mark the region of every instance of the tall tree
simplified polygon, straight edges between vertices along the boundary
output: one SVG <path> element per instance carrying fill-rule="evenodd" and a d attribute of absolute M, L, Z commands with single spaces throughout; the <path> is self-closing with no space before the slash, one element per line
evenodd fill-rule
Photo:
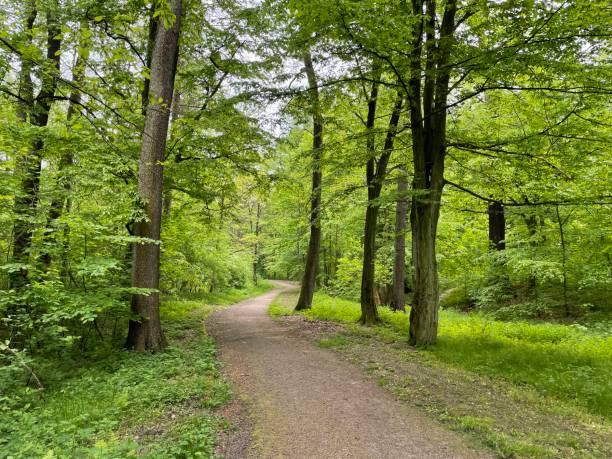
<path fill-rule="evenodd" d="M 377 156 L 375 146 L 375 124 L 380 72 L 375 71 L 368 106 L 368 114 L 366 122 L 368 158 L 366 166 L 366 179 L 368 190 L 368 199 L 366 211 L 364 233 L 364 244 L 360 300 L 362 312 L 360 322 L 364 324 L 372 324 L 379 321 L 375 296 L 376 237 L 378 224 L 378 216 L 380 208 L 380 197 L 387 171 L 388 163 L 393 151 L 395 137 L 397 133 L 403 101 L 403 95 L 398 94 L 389 122 L 382 153 Z"/>
<path fill-rule="evenodd" d="M 408 86 L 408 97 L 410 105 L 410 122 L 412 137 L 414 176 L 412 185 L 413 193 L 411 212 L 411 222 L 414 272 L 414 289 L 413 304 L 410 315 L 410 335 L 409 342 L 413 345 L 423 346 L 435 343 L 438 329 L 439 288 L 436 255 L 436 236 L 444 178 L 444 161 L 446 153 L 446 122 L 450 72 L 449 61 L 455 28 L 456 0 L 445 1 L 440 27 L 436 31 L 436 0 L 412 0 L 413 16 L 421 23 L 414 28 L 411 46 L 411 68 Z M 425 74 L 423 86 L 421 79 Z"/>
<path fill-rule="evenodd" d="M 149 94 L 150 102 L 146 110 L 145 123 L 140 154 L 138 177 L 138 193 L 143 203 L 146 219 L 136 222 L 134 235 L 148 239 L 134 246 L 132 274 L 132 287 L 152 289 L 149 294 L 132 294 L 131 310 L 137 318 L 130 320 L 126 346 L 137 351 L 156 351 L 164 348 L 165 340 L 161 326 L 159 306 L 160 250 L 160 237 L 162 210 L 163 163 L 178 56 L 178 47 L 182 9 L 182 0 L 169 0 L 170 11 L 161 11 L 159 15 L 151 61 Z"/>
<path fill-rule="evenodd" d="M 49 119 L 49 114 L 55 93 L 60 67 L 60 54 L 61 40 L 59 23 L 56 16 L 56 12 L 50 7 L 46 13 L 47 38 L 46 43 L 46 60 L 41 64 L 40 73 L 41 87 L 37 96 L 33 98 L 32 67 L 31 58 L 21 52 L 20 99 L 18 113 L 19 118 L 24 122 L 29 118 L 29 123 L 38 128 L 46 127 Z M 42 156 L 42 151 L 44 144 L 44 139 L 42 131 L 38 129 L 29 151 L 18 157 L 17 173 L 20 177 L 19 190 L 15 198 L 14 209 L 16 216 L 13 234 L 13 261 L 28 266 L 29 252 L 33 235 L 32 217 L 38 205 Z M 37 15 L 36 5 L 32 2 L 27 4 L 26 23 L 26 32 L 28 43 L 32 41 L 33 26 Z M 13 287 L 20 287 L 28 282 L 28 268 L 22 268 L 11 276 L 10 282 Z"/>
<path fill-rule="evenodd" d="M 316 282 L 316 278 L 318 269 L 321 240 L 321 221 L 322 170 L 321 166 L 323 151 L 323 119 L 319 95 L 317 78 L 314 68 L 310 51 L 307 49 L 304 53 L 303 59 L 309 87 L 310 105 L 313 127 L 312 160 L 312 184 L 310 222 L 310 238 L 306 257 L 304 273 L 301 285 L 300 294 L 295 309 L 300 310 L 311 308 Z"/>
<path fill-rule="evenodd" d="M 61 153 L 58 165 L 57 184 L 58 189 L 52 198 L 48 218 L 48 229 L 51 233 L 47 245 L 51 245 L 57 240 L 57 221 L 64 211 L 69 212 L 72 205 L 70 194 L 72 186 L 72 180 L 70 176 L 70 169 L 74 163 L 74 150 L 65 148 Z M 87 19 L 82 19 L 80 26 L 80 37 L 75 64 L 72 70 L 72 81 L 66 120 L 69 125 L 79 113 L 82 100 L 82 96 L 80 88 L 83 84 L 90 45 L 90 31 Z M 41 259 L 48 268 L 52 260 L 50 249 L 46 249 Z M 62 260 L 64 275 L 67 271 L 66 248 L 66 241 L 64 241 L 62 251 Z M 66 235 L 67 228 L 63 228 Z"/>

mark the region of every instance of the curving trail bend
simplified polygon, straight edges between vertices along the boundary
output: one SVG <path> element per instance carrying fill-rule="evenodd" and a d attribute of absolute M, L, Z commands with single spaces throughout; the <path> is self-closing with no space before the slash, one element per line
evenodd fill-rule
<path fill-rule="evenodd" d="M 489 457 L 483 453 L 470 449 L 462 439 L 419 412 L 403 404 L 364 375 L 361 370 L 332 351 L 319 348 L 267 316 L 267 307 L 283 289 L 294 288 L 294 284 L 277 281 L 278 288 L 266 294 L 237 304 L 213 315 L 208 319 L 207 328 L 219 346 L 221 359 L 225 364 L 225 370 L 247 403 L 253 438 L 240 441 L 238 446 L 223 448 L 225 457 L 246 458 L 408 458 L 466 458 Z"/>

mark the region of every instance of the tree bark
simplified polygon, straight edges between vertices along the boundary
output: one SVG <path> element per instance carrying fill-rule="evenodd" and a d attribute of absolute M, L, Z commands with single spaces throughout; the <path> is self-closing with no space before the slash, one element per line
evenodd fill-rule
<path fill-rule="evenodd" d="M 559 205 L 556 205 L 555 209 L 559 231 L 560 240 L 562 252 L 562 279 L 563 305 L 566 318 L 571 315 L 569 304 L 568 295 L 567 263 L 567 242 L 565 236 L 564 227 L 571 215 L 571 211 L 568 215 L 565 220 L 562 220 L 559 209 Z"/>
<path fill-rule="evenodd" d="M 450 73 L 449 60 L 455 26 L 454 21 L 457 5 L 456 0 L 448 0 L 445 5 L 439 32 L 435 32 L 436 5 L 434 0 L 412 0 L 413 15 L 421 20 L 420 26 L 415 27 L 415 33 L 413 37 L 410 67 L 409 93 L 414 171 L 411 219 L 414 271 L 414 294 L 410 317 L 410 332 L 409 343 L 418 346 L 427 346 L 436 342 L 438 325 L 439 291 L 436 255 L 436 238 L 442 192 L 444 184 L 444 162 L 446 151 L 446 118 Z M 421 91 L 422 68 L 421 63 L 423 47 L 426 55 L 424 91 Z M 426 15 L 422 12 L 426 5 Z"/>
<path fill-rule="evenodd" d="M 156 5 L 153 1 L 150 7 L 149 17 L 148 34 L 146 48 L 146 62 L 147 68 L 151 71 L 153 56 L 159 22 L 154 16 Z M 146 115 L 146 111 L 149 104 L 150 94 L 150 82 L 151 78 L 149 74 L 149 77 L 145 77 L 143 88 L 141 95 L 141 109 L 142 115 Z"/>
<path fill-rule="evenodd" d="M 366 212 L 364 234 L 364 253 L 363 258 L 360 301 L 362 314 L 359 321 L 363 324 L 374 324 L 380 321 L 378 314 L 375 287 L 376 240 L 378 216 L 380 205 L 378 201 L 386 175 L 388 162 L 393 151 L 394 143 L 401 112 L 403 97 L 398 95 L 389 123 L 383 151 L 376 162 L 373 127 L 376 114 L 376 105 L 378 94 L 378 82 L 374 81 L 370 96 L 366 129 L 370 130 L 368 137 L 368 151 L 370 156 L 366 168 L 366 176 L 368 188 L 368 205 Z M 378 76 L 373 79 L 378 80 Z"/>
<path fill-rule="evenodd" d="M 368 196 L 365 219 L 361 286 L 360 293 L 361 315 L 359 322 L 363 324 L 374 324 L 380 321 L 378 314 L 374 288 L 375 268 L 375 245 L 379 204 L 372 202 L 379 197 L 380 190 L 376 181 L 376 161 L 375 134 L 374 130 L 378 103 L 379 82 L 381 73 L 380 63 L 375 62 L 372 74 L 373 80 L 368 102 L 368 109 L 366 121 L 366 148 L 368 157 L 366 165 L 366 180 Z"/>
<path fill-rule="evenodd" d="M 257 201 L 256 212 L 256 218 L 254 230 L 255 240 L 253 251 L 252 276 L 254 285 L 256 286 L 258 282 L 258 278 L 257 274 L 259 263 L 258 264 L 259 254 L 259 244 L 260 224 L 261 208 L 261 204 Z"/>
<path fill-rule="evenodd" d="M 487 209 L 488 219 L 488 225 L 489 243 L 491 248 L 498 251 L 505 250 L 505 214 L 503 205 L 500 201 L 496 201 L 489 204 Z"/>
<path fill-rule="evenodd" d="M 406 169 L 402 166 L 399 171 L 397 179 L 397 185 L 398 199 L 396 204 L 395 221 L 394 248 L 393 280 L 390 304 L 391 309 L 398 311 L 405 311 L 405 279 L 406 275 L 405 268 L 405 236 L 407 224 L 407 217 L 408 201 L 407 197 L 408 185 L 406 174 Z"/>
<path fill-rule="evenodd" d="M 159 306 L 160 246 L 160 235 L 162 211 L 163 163 L 176 70 L 182 4 L 182 0 L 170 0 L 171 9 L 175 16 L 175 20 L 170 28 L 166 29 L 159 18 L 152 55 L 151 75 L 149 92 L 153 99 L 146 109 L 145 123 L 139 163 L 138 192 L 144 206 L 147 220 L 137 222 L 135 226 L 135 235 L 149 239 L 148 242 L 135 244 L 134 249 L 132 273 L 132 286 L 138 288 L 146 288 L 154 291 L 150 295 L 133 294 L 131 304 L 132 314 L 139 319 L 130 320 L 126 346 L 137 351 L 159 351 L 165 346 L 165 340 L 161 326 Z"/>
<path fill-rule="evenodd" d="M 316 284 L 316 278 L 318 269 L 321 238 L 321 227 L 320 223 L 321 209 L 321 196 L 322 172 L 321 168 L 323 141 L 323 119 L 320 105 L 317 79 L 314 69 L 310 52 L 308 49 L 304 54 L 303 59 L 308 80 L 313 124 L 313 148 L 312 153 L 313 165 L 310 223 L 310 237 L 304 272 L 299 297 L 295 310 L 307 309 L 311 307 Z"/>

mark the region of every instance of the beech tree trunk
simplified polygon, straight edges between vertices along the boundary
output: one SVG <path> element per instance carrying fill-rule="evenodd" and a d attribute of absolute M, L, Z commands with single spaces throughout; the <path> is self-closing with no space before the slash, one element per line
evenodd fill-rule
<path fill-rule="evenodd" d="M 500 201 L 496 201 L 489 204 L 487 210 L 489 231 L 488 229 L 490 247 L 496 250 L 500 251 L 505 249 L 505 214 L 503 205 Z"/>
<path fill-rule="evenodd" d="M 18 157 L 16 167 L 17 173 L 20 177 L 19 190 L 15 198 L 14 207 L 16 218 L 13 234 L 13 249 L 12 258 L 14 262 L 29 265 L 29 253 L 34 229 L 31 221 L 35 213 L 39 200 L 39 192 L 43 142 L 41 135 L 37 133 L 29 152 Z M 20 94 L 21 100 L 18 107 L 18 117 L 24 122 L 29 121 L 33 125 L 39 127 L 45 127 L 48 122 L 50 109 L 56 87 L 60 64 L 60 28 L 52 12 L 48 11 L 46 16 L 47 30 L 47 43 L 46 56 L 51 69 L 43 72 L 40 91 L 34 100 L 31 74 L 32 66 L 28 58 L 22 58 L 22 65 L 20 77 Z M 9 280 L 11 287 L 20 288 L 28 283 L 28 269 L 24 268 L 18 272 L 12 273 Z M 33 1 L 29 6 L 26 22 L 26 30 L 30 35 L 37 13 Z"/>
<path fill-rule="evenodd" d="M 254 230 L 255 240 L 253 251 L 252 276 L 254 285 L 257 285 L 258 281 L 257 273 L 259 264 L 259 245 L 260 223 L 261 209 L 261 205 L 258 201 L 256 209 L 256 218 Z"/>
<path fill-rule="evenodd" d="M 562 220 L 558 204 L 555 208 L 562 252 L 562 269 L 563 303 L 564 310 L 566 318 L 571 315 L 568 297 L 567 261 L 568 256 L 567 251 L 567 242 L 565 237 L 564 226 L 568 221 L 571 215 L 571 210 L 565 219 Z"/>
<path fill-rule="evenodd" d="M 432 189 L 426 194 L 421 195 L 420 199 L 413 199 L 411 214 L 411 222 L 414 269 L 414 280 L 415 286 L 413 296 L 413 304 L 410 315 L 410 344 L 418 346 L 424 346 L 435 343 L 437 336 L 439 300 L 438 274 L 437 269 L 435 236 L 439 213 L 439 201 L 441 194 L 441 187 L 437 189 Z"/>
<path fill-rule="evenodd" d="M 376 240 L 378 217 L 380 206 L 378 201 L 387 172 L 387 165 L 393 151 L 394 143 L 401 112 L 403 97 L 398 95 L 393 111 L 390 118 L 383 151 L 377 161 L 375 154 L 374 134 L 373 130 L 376 113 L 376 108 L 378 93 L 378 78 L 375 71 L 375 77 L 370 96 L 366 129 L 370 130 L 368 137 L 368 150 L 370 157 L 366 166 L 366 177 L 368 188 L 368 205 L 366 212 L 364 234 L 364 251 L 363 258 L 360 301 L 362 314 L 359 321 L 363 324 L 374 324 L 380 321 L 378 314 L 375 286 Z"/>
<path fill-rule="evenodd" d="M 362 272 L 361 287 L 361 314 L 360 323 L 365 324 L 374 324 L 380 321 L 378 314 L 374 283 L 375 275 L 375 265 L 376 247 L 375 243 L 377 230 L 376 230 L 379 206 L 375 205 L 368 205 L 366 210 L 364 234 L 364 246 Z"/>
<path fill-rule="evenodd" d="M 146 46 L 146 63 L 148 68 L 152 69 L 153 54 L 155 46 L 157 33 L 159 22 L 154 16 L 156 6 L 156 2 L 152 2 L 150 8 L 149 15 L 148 34 Z M 146 115 L 146 111 L 149 104 L 150 92 L 150 76 L 144 78 L 144 82 L 141 97 L 141 110 L 143 115 Z"/>
<path fill-rule="evenodd" d="M 408 83 L 413 151 L 414 174 L 411 219 L 414 271 L 414 296 L 410 316 L 410 332 L 409 343 L 418 346 L 427 346 L 436 342 L 438 325 L 439 291 L 436 257 L 436 238 L 442 192 L 444 184 L 444 162 L 446 151 L 446 119 L 450 72 L 449 61 L 455 27 L 454 20 L 457 9 L 457 0 L 449 0 L 445 3 L 440 26 L 436 32 L 436 2 L 432 0 L 412 0 L 413 15 L 421 20 L 421 27 L 416 27 L 411 45 L 410 79 Z M 425 73 L 422 68 L 423 53 L 425 57 Z M 423 72 L 424 84 L 422 88 Z"/>
<path fill-rule="evenodd" d="M 309 50 L 307 50 L 303 58 L 309 85 L 309 90 L 313 123 L 313 148 L 312 153 L 313 165 L 310 223 L 310 237 L 305 264 L 305 268 L 298 301 L 294 310 L 307 309 L 311 307 L 316 284 L 316 278 L 318 269 L 321 240 L 321 228 L 320 223 L 321 207 L 321 195 L 322 173 L 321 169 L 323 138 L 323 119 L 320 104 L 317 80 Z"/>
<path fill-rule="evenodd" d="M 397 179 L 397 185 L 398 199 L 396 204 L 395 221 L 394 249 L 393 279 L 390 303 L 390 307 L 394 310 L 401 311 L 405 311 L 405 279 L 406 275 L 405 268 L 405 236 L 407 224 L 407 217 L 408 201 L 407 196 L 408 184 L 405 167 L 401 167 Z"/>
<path fill-rule="evenodd" d="M 174 24 L 167 30 L 160 21 L 156 29 L 155 41 L 152 53 L 149 93 L 152 101 L 146 108 L 145 124 L 139 162 L 138 193 L 143 203 L 147 220 L 139 221 L 135 224 L 135 235 L 151 241 L 134 245 L 132 273 L 132 287 L 152 289 L 154 292 L 148 295 L 133 294 L 131 304 L 132 314 L 138 318 L 130 320 L 126 346 L 137 351 L 159 351 L 165 346 L 165 339 L 161 327 L 159 305 L 160 247 L 160 236 L 162 208 L 163 163 L 175 77 L 182 6 L 182 0 L 170 0 L 171 9 L 175 16 Z"/>
<path fill-rule="evenodd" d="M 381 73 L 380 64 L 375 61 L 372 76 L 373 81 L 368 102 L 368 109 L 366 121 L 366 149 L 368 157 L 366 165 L 366 179 L 368 199 L 365 217 L 361 287 L 360 293 L 361 315 L 359 322 L 363 324 L 374 324 L 380 321 L 378 314 L 374 283 L 375 275 L 375 262 L 377 222 L 379 207 L 374 201 L 379 197 L 380 189 L 376 180 L 376 161 L 375 134 L 374 130 L 378 103 L 379 80 Z"/>

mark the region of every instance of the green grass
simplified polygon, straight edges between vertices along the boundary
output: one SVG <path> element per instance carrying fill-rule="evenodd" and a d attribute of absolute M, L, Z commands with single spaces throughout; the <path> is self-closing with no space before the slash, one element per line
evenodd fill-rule
<path fill-rule="evenodd" d="M 604 334 L 591 333 L 574 326 L 540 323 L 494 321 L 482 315 L 468 315 L 450 311 L 441 311 L 438 344 L 420 352 L 443 362 L 484 375 L 502 378 L 515 384 L 531 387 L 542 394 L 583 407 L 592 413 L 612 420 L 612 337 Z M 312 308 L 302 313 L 308 318 L 355 324 L 360 315 L 360 307 L 357 303 L 317 293 Z M 410 318 L 408 314 L 394 312 L 386 308 L 379 308 L 383 324 L 368 331 L 390 341 L 406 341 Z M 270 315 L 275 316 L 291 313 L 289 309 L 277 301 L 270 307 Z M 352 325 L 365 332 L 363 327 Z"/>
<path fill-rule="evenodd" d="M 205 295 L 197 299 L 164 299 L 162 306 L 162 322 L 169 344 L 168 349 L 156 354 L 140 354 L 112 348 L 100 349 L 97 355 L 71 367 L 58 358 L 54 384 L 41 392 L 24 388 L 20 393 L 0 394 L 0 457 L 25 458 L 117 458 L 132 457 L 173 458 L 211 457 L 217 433 L 227 422 L 215 414 L 215 409 L 230 400 L 230 389 L 220 373 L 213 343 L 205 334 L 202 321 L 207 315 L 219 307 L 210 304 L 229 304 L 271 289 L 271 284 L 263 283 L 256 288 Z"/>

